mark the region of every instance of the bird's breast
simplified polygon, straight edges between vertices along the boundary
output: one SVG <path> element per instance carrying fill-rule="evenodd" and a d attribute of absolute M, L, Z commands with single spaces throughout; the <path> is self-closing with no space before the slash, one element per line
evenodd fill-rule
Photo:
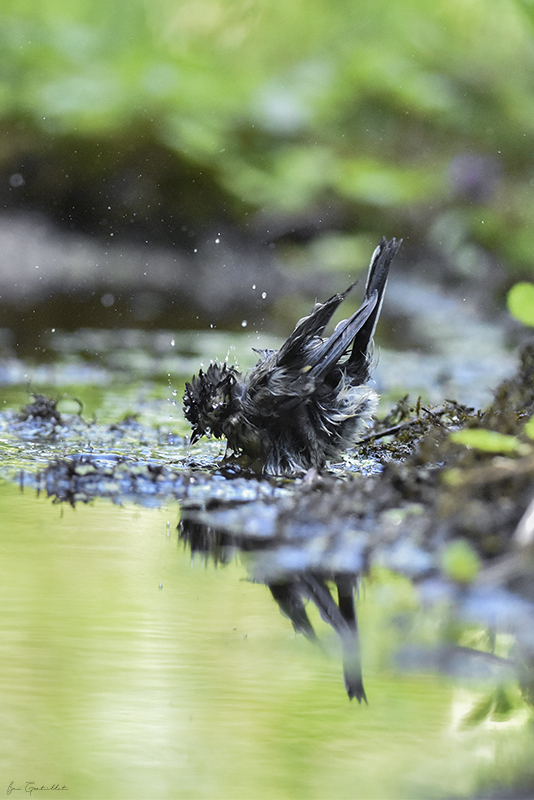
<path fill-rule="evenodd" d="M 244 419 L 242 413 L 237 413 L 228 418 L 224 427 L 224 433 L 230 446 L 234 452 L 242 452 L 253 458 L 261 457 L 262 453 L 262 435 L 260 430 L 248 420 Z"/>

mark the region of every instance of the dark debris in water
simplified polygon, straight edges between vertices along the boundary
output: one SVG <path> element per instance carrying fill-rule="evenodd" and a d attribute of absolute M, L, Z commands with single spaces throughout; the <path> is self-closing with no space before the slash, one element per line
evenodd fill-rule
<path fill-rule="evenodd" d="M 33 401 L 21 409 L 18 418 L 21 422 L 49 422 L 53 425 L 62 425 L 61 415 L 57 408 L 58 401 L 40 394 L 32 394 Z"/>
<path fill-rule="evenodd" d="M 229 482 L 220 476 L 186 470 L 178 470 L 158 462 L 142 461 L 130 457 L 105 454 L 82 453 L 50 464 L 37 475 L 22 474 L 21 482 L 44 492 L 56 502 L 67 502 L 73 505 L 80 502 L 86 503 L 97 498 L 106 498 L 118 503 L 134 501 L 145 506 L 160 506 L 165 500 L 173 499 L 199 504 L 207 508 L 214 504 L 234 502 L 242 503 L 276 495 L 272 485 L 265 482 L 254 484 L 244 478 L 237 478 Z"/>

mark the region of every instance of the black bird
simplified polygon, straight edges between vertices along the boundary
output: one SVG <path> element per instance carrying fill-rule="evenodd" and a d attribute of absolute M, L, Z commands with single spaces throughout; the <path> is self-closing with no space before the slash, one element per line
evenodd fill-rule
<path fill-rule="evenodd" d="M 355 445 L 376 410 L 378 398 L 374 389 L 365 385 L 370 375 L 372 339 L 381 308 L 390 265 L 403 241 L 382 239 L 371 260 L 363 305 L 350 318 L 339 323 L 329 338 L 321 337 L 326 325 L 354 285 L 323 303 L 317 303 L 309 316 L 300 320 L 292 333 L 278 351 L 264 350 L 257 364 L 245 375 L 232 366 L 215 362 L 187 383 L 184 398 L 184 413 L 192 427 L 191 444 L 203 436 L 226 437 L 229 449 L 257 470 L 266 474 L 292 476 L 302 474 L 311 468 L 322 469 L 328 461 L 337 461 L 345 450 Z"/>

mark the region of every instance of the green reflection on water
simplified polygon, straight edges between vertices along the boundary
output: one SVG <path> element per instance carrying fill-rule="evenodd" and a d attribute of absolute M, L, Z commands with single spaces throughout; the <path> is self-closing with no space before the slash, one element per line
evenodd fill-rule
<path fill-rule="evenodd" d="M 467 728 L 459 724 L 480 694 L 433 675 L 398 675 L 381 667 L 381 658 L 365 655 L 381 628 L 384 604 L 372 601 L 383 588 L 371 585 L 359 603 L 368 708 L 349 703 L 343 689 L 339 652 L 333 636 L 322 630 L 327 645 L 323 651 L 293 634 L 289 623 L 280 615 L 266 587 L 247 582 L 245 566 L 239 562 L 217 569 L 192 560 L 175 536 L 179 510 L 175 504 L 156 510 L 100 504 L 63 508 L 0 481 L 2 648 L 0 723 L 4 733 L 0 765 L 5 785 L 25 786 L 25 781 L 66 784 L 70 798 L 403 798 L 466 794 L 475 788 L 478 774 L 514 765 L 531 742 L 519 718 L 499 727 L 495 723 Z"/>

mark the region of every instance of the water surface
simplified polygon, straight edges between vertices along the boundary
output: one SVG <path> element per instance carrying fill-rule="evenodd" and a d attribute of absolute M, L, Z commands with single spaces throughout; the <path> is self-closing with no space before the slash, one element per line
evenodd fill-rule
<path fill-rule="evenodd" d="M 503 776 L 503 769 L 513 770 L 531 741 L 520 712 L 471 726 L 462 722 L 489 689 L 424 671 L 400 674 L 387 655 L 392 601 L 402 610 L 414 602 L 406 583 L 369 582 L 360 596 L 359 611 L 368 707 L 349 702 L 342 684 L 339 646 L 333 633 L 315 618 L 323 643 L 322 649 L 294 634 L 289 622 L 281 616 L 266 587 L 247 581 L 247 566 L 238 559 L 221 568 L 192 557 L 177 536 L 178 506 L 172 503 L 154 510 L 102 501 L 70 508 L 1 481 L 0 593 L 3 611 L 0 719 L 4 734 L 0 765 L 4 784 L 24 788 L 27 781 L 68 786 L 63 798 L 393 798 L 469 795 L 481 774 Z"/>

